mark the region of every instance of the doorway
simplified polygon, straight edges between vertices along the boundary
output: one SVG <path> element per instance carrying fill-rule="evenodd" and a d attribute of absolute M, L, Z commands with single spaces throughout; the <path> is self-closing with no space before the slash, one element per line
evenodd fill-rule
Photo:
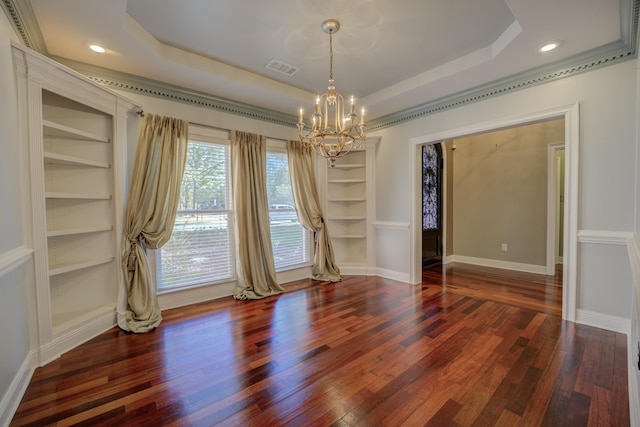
<path fill-rule="evenodd" d="M 462 137 L 554 119 L 564 119 L 565 133 L 565 158 L 564 199 L 562 253 L 564 265 L 562 272 L 562 318 L 575 322 L 576 311 L 577 239 L 577 199 L 579 144 L 579 104 L 574 104 L 544 111 L 461 127 L 413 138 L 408 142 L 412 145 L 411 156 L 413 163 L 411 170 L 411 216 L 410 228 L 415 231 L 411 233 L 410 264 L 410 282 L 416 284 L 421 283 L 422 265 L 422 222 L 420 205 L 422 200 L 422 146 Z M 446 236 L 448 226 L 446 219 L 443 228 Z"/>
<path fill-rule="evenodd" d="M 422 148 L 422 259 L 422 269 L 440 266 L 442 265 L 443 243 L 442 245 L 443 237 L 442 216 L 443 208 L 442 191 L 443 165 L 442 148 L 440 143 L 423 145 Z"/>

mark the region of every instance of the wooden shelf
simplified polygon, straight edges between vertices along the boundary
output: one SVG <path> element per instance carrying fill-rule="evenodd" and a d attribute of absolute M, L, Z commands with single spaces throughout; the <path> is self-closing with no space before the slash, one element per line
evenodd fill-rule
<path fill-rule="evenodd" d="M 94 133 L 88 132 L 47 120 L 42 119 L 42 123 L 44 136 L 52 137 L 92 141 L 97 142 L 109 143 L 111 139 Z"/>
<path fill-rule="evenodd" d="M 333 198 L 327 200 L 330 202 L 362 202 L 366 201 L 366 198 L 362 198 Z"/>
<path fill-rule="evenodd" d="M 78 157 L 72 156 L 49 152 L 44 152 L 44 162 L 48 164 L 56 164 L 78 166 L 88 166 L 102 168 L 110 168 L 110 163 L 95 161 Z"/>
<path fill-rule="evenodd" d="M 111 257 L 104 258 L 70 263 L 64 263 L 52 265 L 49 266 L 49 276 L 53 276 L 70 272 L 82 269 L 96 266 L 109 263 L 113 261 L 115 257 L 111 256 Z"/>
<path fill-rule="evenodd" d="M 363 183 L 367 182 L 363 179 L 333 179 L 328 181 L 328 183 L 333 184 L 349 184 Z"/>
<path fill-rule="evenodd" d="M 46 192 L 45 197 L 49 199 L 76 199 L 99 200 L 107 200 L 111 199 L 111 195 L 107 194 L 99 194 L 77 193 L 73 193 L 51 192 Z"/>
<path fill-rule="evenodd" d="M 88 227 L 68 229 L 52 230 L 47 230 L 47 236 L 50 237 L 77 235 L 89 233 L 94 233 L 107 231 L 111 231 L 114 227 L 110 226 L 104 226 Z"/>
<path fill-rule="evenodd" d="M 335 164 L 333 168 L 334 169 L 349 169 L 364 168 L 366 164 L 362 163 L 353 163 L 349 164 L 345 163 L 346 164 Z"/>

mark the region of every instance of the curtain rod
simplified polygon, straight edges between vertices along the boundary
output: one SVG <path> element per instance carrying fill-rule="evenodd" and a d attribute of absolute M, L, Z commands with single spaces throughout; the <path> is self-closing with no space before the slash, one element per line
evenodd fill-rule
<path fill-rule="evenodd" d="M 231 130 L 214 126 L 208 124 L 204 124 L 190 121 L 188 121 L 189 124 L 198 126 L 207 127 L 213 129 L 227 132 L 231 132 Z M 266 137 L 266 138 L 274 140 L 282 141 L 286 143 L 288 140 L 286 139 L 267 136 Z M 136 112 L 136 114 L 141 117 L 144 117 L 145 113 L 143 109 L 141 109 Z"/>

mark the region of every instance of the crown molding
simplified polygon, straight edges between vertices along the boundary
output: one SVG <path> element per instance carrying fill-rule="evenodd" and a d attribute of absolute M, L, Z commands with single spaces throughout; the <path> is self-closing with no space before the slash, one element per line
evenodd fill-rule
<path fill-rule="evenodd" d="M 621 40 L 574 56 L 564 60 L 517 74 L 486 84 L 482 85 L 423 104 L 375 119 L 367 124 L 367 131 L 374 131 L 397 125 L 408 121 L 500 95 L 582 73 L 636 58 L 638 41 L 638 26 L 640 6 L 640 0 L 620 0 L 620 18 Z"/>
<path fill-rule="evenodd" d="M 617 42 L 570 58 L 562 62 L 534 69 L 448 96 L 372 120 L 367 125 L 368 131 L 374 131 L 397 125 L 412 120 L 504 94 L 546 83 L 636 58 L 636 50 Z"/>
<path fill-rule="evenodd" d="M 33 11 L 30 1 L 1 0 L 0 3 L 9 21 L 12 25 L 16 33 L 22 40 L 26 46 L 40 53 L 47 55 L 47 50 L 46 45 Z"/>
<path fill-rule="evenodd" d="M 620 0 L 620 16 L 621 40 L 583 53 L 558 62 L 504 78 L 499 80 L 372 120 L 367 125 L 367 132 L 379 130 L 433 114 L 497 96 L 575 75 L 636 58 L 638 41 L 638 20 L 640 8 L 640 0 Z M 296 116 L 254 106 L 173 85 L 166 83 L 62 58 L 52 58 L 85 75 L 92 80 L 112 88 L 204 107 L 228 113 L 287 126 L 295 127 L 297 120 Z M 44 41 L 29 1 L 7 0 L 0 0 L 9 20 L 25 45 L 43 54 L 48 55 Z"/>
<path fill-rule="evenodd" d="M 118 90 L 195 105 L 227 113 L 276 124 L 295 127 L 297 120 L 295 115 L 282 113 L 277 111 L 263 108 L 220 97 L 216 97 L 204 92 L 188 89 L 175 85 L 130 74 L 120 72 L 60 57 L 52 56 L 52 59 L 84 75 L 90 79 L 105 86 Z"/>

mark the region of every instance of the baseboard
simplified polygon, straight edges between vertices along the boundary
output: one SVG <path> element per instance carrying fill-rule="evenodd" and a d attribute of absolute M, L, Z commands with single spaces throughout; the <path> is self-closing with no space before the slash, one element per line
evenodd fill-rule
<path fill-rule="evenodd" d="M 221 283 L 214 285 L 195 287 L 158 295 L 158 302 L 161 310 L 165 310 L 184 306 L 221 298 L 232 295 L 237 282 L 233 281 L 231 282 Z"/>
<path fill-rule="evenodd" d="M 340 264 L 338 266 L 340 270 L 340 275 L 352 275 L 371 276 L 377 274 L 367 266 L 362 264 Z"/>
<path fill-rule="evenodd" d="M 588 310 L 578 309 L 576 312 L 576 323 L 584 324 L 590 326 L 625 334 L 629 337 L 631 328 L 631 323 L 630 319 L 594 312 Z"/>
<path fill-rule="evenodd" d="M 45 345 L 41 346 L 38 359 L 40 367 L 56 359 L 61 355 L 108 330 L 117 325 L 115 307 L 112 308 L 85 320 L 79 325 L 60 332 L 56 334 L 51 342 Z"/>
<path fill-rule="evenodd" d="M 165 310 L 208 301 L 225 297 L 232 296 L 237 282 L 234 280 L 228 282 L 199 286 L 164 293 L 158 295 L 158 302 L 161 310 Z M 279 284 L 295 281 L 311 277 L 311 266 L 304 266 L 282 271 L 276 273 L 276 279 Z"/>
<path fill-rule="evenodd" d="M 33 351 L 26 355 L 27 356 L 21 365 L 13 380 L 0 401 L 0 426 L 5 427 L 9 425 L 15 413 L 28 386 L 35 369 L 34 365 L 35 355 Z"/>
<path fill-rule="evenodd" d="M 405 283 L 410 283 L 409 275 L 408 273 L 400 272 L 392 270 L 377 268 L 375 276 L 378 276 L 389 279 L 394 280 Z"/>
<path fill-rule="evenodd" d="M 475 265 L 504 269 L 526 272 L 530 273 L 546 275 L 546 266 L 542 265 L 536 265 L 503 261 L 499 260 L 478 258 L 458 255 L 450 255 L 445 258 L 445 263 L 457 262 Z"/>

